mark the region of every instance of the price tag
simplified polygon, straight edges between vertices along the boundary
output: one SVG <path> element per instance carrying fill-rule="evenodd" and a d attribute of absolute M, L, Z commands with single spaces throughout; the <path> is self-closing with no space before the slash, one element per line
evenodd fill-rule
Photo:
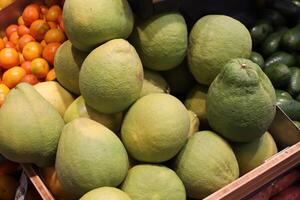
<path fill-rule="evenodd" d="M 15 200 L 25 200 L 26 194 L 27 194 L 28 186 L 28 179 L 23 169 L 20 179 L 20 184 L 18 188 L 17 189 L 15 197 Z"/>

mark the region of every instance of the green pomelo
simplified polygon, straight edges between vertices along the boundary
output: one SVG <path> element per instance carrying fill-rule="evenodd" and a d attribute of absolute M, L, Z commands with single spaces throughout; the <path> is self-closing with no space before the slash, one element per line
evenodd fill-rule
<path fill-rule="evenodd" d="M 206 105 L 208 121 L 212 129 L 231 141 L 236 142 L 249 142 L 259 138 L 267 131 L 274 118 L 276 111 L 276 97 L 274 89 L 270 81 L 258 65 L 247 59 L 233 59 L 225 65 L 223 69 L 211 85 L 208 92 Z"/>
<path fill-rule="evenodd" d="M 153 93 L 169 93 L 169 88 L 168 84 L 162 76 L 157 72 L 150 70 L 144 69 L 144 77 L 143 84 L 141 92 L 140 97 Z"/>
<path fill-rule="evenodd" d="M 35 89 L 58 111 L 61 116 L 64 116 L 65 111 L 66 111 L 69 106 L 74 100 L 73 96 L 58 83 L 54 81 L 45 81 L 47 82 L 42 82 L 35 85 L 34 86 Z"/>
<path fill-rule="evenodd" d="M 197 81 L 202 84 L 210 85 L 211 83 L 228 61 L 234 58 L 248 58 L 250 57 L 252 45 L 250 33 L 244 25 L 238 21 L 228 16 L 220 15 L 207 15 L 198 20 L 192 29 L 189 38 L 188 62 L 191 72 Z"/>
<path fill-rule="evenodd" d="M 111 187 L 101 187 L 96 189 L 95 189 L 87 193 L 82 197 L 81 196 L 80 200 L 131 200 L 131 198 L 126 193 L 119 189 Z"/>
<path fill-rule="evenodd" d="M 186 55 L 188 39 L 187 38 L 188 33 L 187 28 L 185 21 L 183 17 L 180 13 L 173 12 L 171 13 L 165 13 L 153 16 L 149 19 L 145 21 L 138 21 L 136 25 L 130 38 L 131 42 L 136 49 L 142 61 L 144 67 L 154 70 L 158 71 L 162 71 L 170 69 L 175 67 L 179 65 L 183 60 Z"/>
<path fill-rule="evenodd" d="M 121 138 L 129 154 L 135 159 L 141 161 L 157 163 L 169 160 L 177 154 L 187 139 L 190 124 L 187 110 L 179 100 L 171 95 L 158 93 L 154 94 L 150 94 L 139 99 L 129 110 L 125 116 L 121 129 Z"/>
<path fill-rule="evenodd" d="M 233 152 L 229 144 L 222 138 L 216 134 L 210 131 L 201 131 L 194 134 L 188 141 L 177 157 L 174 164 L 174 170 L 183 182 L 187 191 L 187 196 L 194 198 L 201 199 L 220 189 L 221 188 L 230 183 L 239 177 L 239 170 L 237 161 Z"/>
<path fill-rule="evenodd" d="M 41 167 L 50 165 L 54 162 L 59 138 L 64 125 L 64 121 L 60 115 L 51 104 L 46 101 L 32 86 L 26 83 L 20 83 L 13 89 L 9 93 L 6 97 L 3 105 L 0 110 L 0 153 L 9 160 L 20 163 L 33 163 Z"/>
<path fill-rule="evenodd" d="M 78 118 L 65 125 L 63 130 L 59 142 L 56 160 L 56 168 L 58 177 L 63 187 L 67 191 L 71 191 L 72 195 L 77 199 L 89 191 L 96 188 L 106 186 L 117 187 L 124 179 L 128 170 L 128 157 L 125 149 L 119 138 L 114 133 L 104 126 L 94 121 L 87 118 Z"/>
<path fill-rule="evenodd" d="M 126 178 L 121 187 L 121 189 L 125 192 L 134 200 L 186 200 L 186 195 L 184 186 L 182 182 L 173 170 L 163 166 L 146 164 L 137 165 L 130 169 Z"/>
<path fill-rule="evenodd" d="M 65 31 L 66 35 L 75 47 L 83 51 L 89 51 L 103 43 L 112 39 L 121 38 L 125 39 L 131 34 L 133 27 L 134 21 L 132 12 L 130 6 L 126 0 L 87 0 L 83 1 L 79 0 L 69 0 L 64 3 L 63 14 L 63 19 Z"/>
<path fill-rule="evenodd" d="M 271 137 L 270 133 L 266 132 L 263 136 L 249 143 L 236 143 L 232 145 L 232 147 L 236 156 L 239 166 L 240 171 L 240 175 L 243 175 L 255 168 L 264 163 L 264 161 L 271 157 L 272 156 L 277 153 L 277 147 L 272 136 Z"/>
<path fill-rule="evenodd" d="M 120 112 L 128 108 L 139 96 L 142 88 L 143 80 L 143 68 L 139 57 L 135 50 L 126 40 L 120 39 L 116 39 L 108 42 L 93 50 L 87 57 L 83 63 L 79 78 L 79 84 L 82 95 L 88 105 L 99 112 L 108 114 Z"/>
<path fill-rule="evenodd" d="M 88 54 L 77 49 L 73 46 L 69 40 L 67 41 L 66 41 L 60 46 L 55 54 L 54 64 L 55 74 L 57 79 L 61 85 L 71 92 L 78 95 L 80 94 L 79 85 L 79 74 L 81 66 L 84 60 Z"/>
<path fill-rule="evenodd" d="M 105 126 L 115 133 L 117 133 L 120 129 L 123 117 L 123 113 L 110 114 L 106 114 L 100 113 L 95 110 L 87 105 L 86 104 L 82 96 L 79 96 L 67 109 L 64 115 L 64 119 L 65 123 L 68 123 L 77 118 L 83 117 L 85 118 L 89 118 Z"/>
<path fill-rule="evenodd" d="M 190 72 L 186 62 L 185 60 L 183 63 L 176 67 L 170 70 L 166 71 L 163 72 L 163 76 L 164 76 L 167 82 L 170 86 L 171 90 L 171 94 L 177 95 L 180 94 L 185 94 L 194 86 L 196 82 L 194 79 L 194 78 Z"/>
<path fill-rule="evenodd" d="M 190 121 L 190 126 L 188 134 L 188 137 L 190 137 L 195 133 L 199 131 L 200 122 L 199 119 L 196 114 L 192 111 L 188 110 L 189 117 Z"/>
<path fill-rule="evenodd" d="M 206 86 L 197 85 L 192 88 L 192 89 L 187 95 L 187 97 L 184 103 L 187 109 L 193 111 L 198 117 L 200 121 L 205 121 L 207 120 L 206 111 L 206 99 L 208 88 L 204 87 Z"/>

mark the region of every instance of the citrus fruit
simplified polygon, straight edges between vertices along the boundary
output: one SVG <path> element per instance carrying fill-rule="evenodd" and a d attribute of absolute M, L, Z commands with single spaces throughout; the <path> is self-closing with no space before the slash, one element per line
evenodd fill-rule
<path fill-rule="evenodd" d="M 12 67 L 16 66 L 20 64 L 19 55 L 17 51 L 15 49 L 11 48 L 5 48 L 0 51 L 0 66 L 5 69 L 8 69 Z"/>
<path fill-rule="evenodd" d="M 223 67 L 230 59 L 237 58 L 248 58 L 250 57 L 252 45 L 250 33 L 244 25 L 238 21 L 228 16 L 222 15 L 207 15 L 198 20 L 194 25 L 192 29 L 189 37 L 188 60 L 188 64 L 191 72 L 197 81 L 201 84 L 210 85 L 211 83 Z"/>
<path fill-rule="evenodd" d="M 17 67 L 13 67 L 4 72 L 2 79 L 2 83 L 4 83 L 8 88 L 12 88 L 16 86 L 19 82 L 20 83 L 23 78 L 26 74 L 25 70 L 23 68 L 16 66 Z"/>

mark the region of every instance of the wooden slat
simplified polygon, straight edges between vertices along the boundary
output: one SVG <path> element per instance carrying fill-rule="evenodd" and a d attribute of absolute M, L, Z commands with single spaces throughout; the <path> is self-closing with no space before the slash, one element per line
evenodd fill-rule
<path fill-rule="evenodd" d="M 235 181 L 216 192 L 204 199 L 205 200 L 236 200 L 241 199 L 246 197 L 274 179 L 295 166 L 300 163 L 300 142 L 290 147 L 283 150 L 269 159 L 265 163 L 246 174 Z"/>
<path fill-rule="evenodd" d="M 32 165 L 28 164 L 21 164 L 22 167 L 32 183 L 35 187 L 38 192 L 42 198 L 44 200 L 55 200 L 54 198 L 47 188 L 44 184 L 40 177 L 37 175 L 35 171 L 32 167 Z"/>

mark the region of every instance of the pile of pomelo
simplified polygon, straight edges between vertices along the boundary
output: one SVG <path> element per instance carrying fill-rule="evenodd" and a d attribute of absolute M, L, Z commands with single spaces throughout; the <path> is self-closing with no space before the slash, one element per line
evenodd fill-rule
<path fill-rule="evenodd" d="M 222 15 L 208 15 L 198 20 L 189 33 L 184 17 L 178 12 L 163 13 L 147 19 L 134 18 L 131 8 L 126 0 L 111 1 L 103 0 L 67 0 L 64 5 L 62 16 L 67 40 L 57 49 L 53 64 L 58 82 L 50 81 L 33 86 L 22 82 L 9 92 L 0 111 L 0 153 L 6 158 L 15 162 L 32 163 L 42 168 L 44 180 L 57 199 L 68 199 L 97 200 L 101 199 L 136 200 L 158 199 L 163 200 L 184 200 L 188 198 L 202 199 L 228 184 L 259 165 L 278 151 L 271 134 L 267 132 L 276 112 L 276 99 L 274 89 L 270 81 L 258 65 L 249 60 L 252 47 L 250 34 L 243 24 L 233 18 Z"/>

